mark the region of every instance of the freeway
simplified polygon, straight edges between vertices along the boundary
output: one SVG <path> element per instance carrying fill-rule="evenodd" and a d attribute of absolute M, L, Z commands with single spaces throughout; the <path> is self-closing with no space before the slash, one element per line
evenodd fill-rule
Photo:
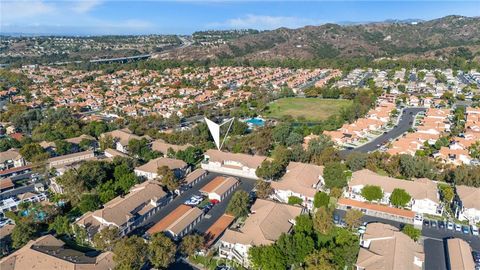
<path fill-rule="evenodd" d="M 425 112 L 426 108 L 417 107 L 415 108 L 407 108 L 403 109 L 403 112 L 398 123 L 394 128 L 371 141 L 357 148 L 344 150 L 340 152 L 341 156 L 345 157 L 352 152 L 362 152 L 366 153 L 374 151 L 392 139 L 392 140 L 400 136 L 411 128 L 416 115 L 421 112 Z"/>

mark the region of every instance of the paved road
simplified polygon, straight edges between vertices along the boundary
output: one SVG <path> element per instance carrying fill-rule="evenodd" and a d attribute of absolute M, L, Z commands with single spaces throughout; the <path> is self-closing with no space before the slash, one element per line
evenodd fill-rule
<path fill-rule="evenodd" d="M 424 250 L 426 259 L 425 262 L 425 270 L 440 270 L 447 269 L 445 257 L 445 240 L 452 237 L 461 238 L 469 243 L 473 250 L 480 252 L 480 237 L 478 236 L 468 235 L 458 232 L 445 229 L 433 228 L 424 226 L 422 229 L 422 234 L 424 241 Z M 392 225 L 400 229 L 403 224 L 398 222 L 365 215 L 362 219 L 362 221 L 371 222 L 380 222 Z M 345 214 L 345 211 L 336 209 L 334 213 L 342 218 Z"/>
<path fill-rule="evenodd" d="M 147 230 L 166 216 L 182 204 L 193 195 L 200 194 L 199 189 L 212 180 L 217 176 L 223 175 L 225 174 L 210 173 L 193 187 L 187 190 L 179 196 L 178 196 L 161 209 L 151 217 L 145 221 L 137 228 L 130 233 L 142 236 Z M 233 193 L 227 197 L 227 198 L 217 205 L 212 208 L 207 215 L 201 222 L 197 224 L 195 229 L 201 232 L 205 231 L 222 215 Z M 241 184 L 237 189 L 241 188 L 248 191 L 254 188 L 253 187 L 256 180 L 240 178 Z"/>
<path fill-rule="evenodd" d="M 196 225 L 195 230 L 201 233 L 205 233 L 212 224 L 222 216 L 225 212 L 227 206 L 234 193 L 232 192 L 221 202 L 213 207 L 207 214 L 203 220 Z M 249 192 L 254 188 L 256 180 L 244 178 L 240 178 L 241 184 L 237 187 L 235 191 L 242 190 Z"/>
<path fill-rule="evenodd" d="M 370 142 L 363 145 L 354 149 L 350 149 L 341 151 L 340 154 L 345 157 L 352 152 L 356 151 L 357 152 L 362 152 L 367 153 L 373 151 L 377 149 L 382 145 L 386 143 L 391 139 L 394 139 L 406 132 L 411 128 L 416 114 L 426 111 L 426 108 L 404 108 L 403 112 L 400 120 L 396 127 L 386 133 L 381 135 Z"/>

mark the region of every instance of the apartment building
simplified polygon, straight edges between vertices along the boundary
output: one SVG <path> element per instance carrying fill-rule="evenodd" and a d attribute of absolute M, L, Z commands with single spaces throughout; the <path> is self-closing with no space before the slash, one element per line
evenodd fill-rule
<path fill-rule="evenodd" d="M 115 143 L 116 150 L 117 150 L 123 153 L 128 154 L 128 144 L 131 140 L 135 139 L 136 140 L 140 140 L 143 138 L 148 138 L 144 136 L 139 136 L 134 134 L 129 130 L 125 128 L 125 129 L 114 130 L 114 131 L 104 133 L 99 136 L 102 138 L 108 136 L 112 137 L 114 139 Z"/>
<path fill-rule="evenodd" d="M 361 236 L 360 243 L 360 249 L 355 266 L 357 270 L 378 270 L 382 269 L 397 270 L 419 270 L 423 269 L 423 264 L 425 260 L 425 255 L 422 246 L 414 241 L 408 236 L 401 232 L 395 227 L 391 225 L 380 223 L 368 223 L 365 233 Z"/>
<path fill-rule="evenodd" d="M 257 199 L 251 208 L 251 213 L 245 221 L 242 227 L 238 229 L 227 229 L 220 240 L 219 255 L 221 257 L 235 260 L 245 266 L 249 266 L 248 251 L 251 246 L 265 245 L 269 245 L 273 243 L 279 238 L 282 233 L 289 233 L 293 226 L 296 217 L 304 212 L 304 208 L 285 204 L 277 203 L 272 201 Z"/>
<path fill-rule="evenodd" d="M 310 210 L 313 208 L 313 203 L 314 197 L 324 182 L 323 177 L 323 171 L 324 167 L 310 164 L 295 162 L 290 162 L 286 169 L 286 172 L 282 178 L 278 181 L 272 181 L 271 186 L 274 191 L 273 198 L 281 202 L 288 203 L 289 197 L 294 196 L 302 199 L 303 201 L 302 205 Z"/>
<path fill-rule="evenodd" d="M 169 201 L 169 198 L 158 181 L 154 180 L 150 180 L 136 185 L 130 189 L 129 193 L 123 196 L 119 196 L 105 204 L 103 208 L 95 211 L 86 213 L 74 223 L 86 229 L 90 238 L 99 231 L 106 227 L 114 226 L 118 228 L 121 236 L 126 235 L 134 229 L 149 217 L 155 213 Z"/>
<path fill-rule="evenodd" d="M 157 151 L 167 156 L 167 154 L 169 150 L 170 149 L 175 152 L 182 151 L 186 150 L 187 148 L 193 146 L 190 144 L 180 145 L 170 144 L 161 139 L 156 139 L 158 140 L 153 141 L 151 146 L 152 150 Z"/>
<path fill-rule="evenodd" d="M 416 179 L 412 181 L 399 179 L 380 175 L 367 169 L 365 169 L 354 172 L 351 179 L 348 184 L 348 188 L 344 193 L 345 197 L 355 200 L 361 201 L 365 201 L 361 194 L 362 189 L 367 185 L 379 186 L 383 191 L 384 196 L 378 203 L 387 205 L 389 204 L 390 196 L 395 188 L 406 190 L 405 191 L 411 196 L 411 200 L 407 207 L 417 213 L 436 215 L 441 215 L 443 210 L 439 197 L 439 195 L 436 183 L 426 178 Z"/>
<path fill-rule="evenodd" d="M 232 153 L 224 152 L 217 150 L 210 149 L 205 152 L 201 167 L 206 170 L 219 173 L 223 173 L 236 176 L 250 178 L 255 179 L 259 179 L 256 175 L 256 170 L 266 158 L 265 156 L 252 155 L 237 153 Z"/>

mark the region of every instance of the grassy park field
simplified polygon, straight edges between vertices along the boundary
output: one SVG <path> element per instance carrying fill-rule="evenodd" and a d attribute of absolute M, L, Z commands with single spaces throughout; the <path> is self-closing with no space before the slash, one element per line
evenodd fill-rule
<path fill-rule="evenodd" d="M 303 118 L 307 121 L 314 122 L 327 119 L 330 116 L 339 113 L 342 108 L 351 105 L 352 101 L 348 100 L 336 99 L 305 98 L 291 97 L 289 98 L 285 98 L 279 99 L 269 104 L 269 109 L 265 116 L 272 118 L 279 119 L 286 116 L 290 116 L 296 119 Z"/>

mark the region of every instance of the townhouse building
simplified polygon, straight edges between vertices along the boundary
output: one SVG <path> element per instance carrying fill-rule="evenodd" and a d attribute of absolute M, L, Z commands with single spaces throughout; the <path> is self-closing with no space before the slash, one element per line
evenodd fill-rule
<path fill-rule="evenodd" d="M 364 234 L 360 237 L 360 249 L 355 266 L 357 270 L 376 270 L 380 269 L 401 270 L 407 269 L 414 270 L 419 270 L 424 269 L 425 254 L 421 245 L 413 240 L 408 236 L 392 225 L 380 223 L 369 223 Z"/>
<path fill-rule="evenodd" d="M 157 172 L 159 168 L 165 166 L 172 170 L 177 178 L 181 178 L 187 174 L 190 170 L 188 164 L 181 160 L 171 158 L 162 157 L 151 160 L 145 164 L 135 168 L 134 172 L 137 176 L 147 178 L 145 179 L 151 180 L 159 177 Z"/>
<path fill-rule="evenodd" d="M 26 165 L 26 161 L 25 160 L 17 149 L 10 149 L 8 150 L 0 153 L 0 170 L 6 170 L 8 169 L 21 167 Z"/>
<path fill-rule="evenodd" d="M 218 150 L 208 149 L 204 154 L 204 159 L 201 165 L 202 168 L 208 171 L 227 174 L 236 176 L 249 178 L 254 179 L 259 179 L 256 175 L 256 170 L 266 158 L 265 156 L 251 155 L 238 153 L 234 153 L 224 152 Z"/>
<path fill-rule="evenodd" d="M 246 267 L 250 264 L 248 257 L 248 251 L 252 246 L 267 245 L 273 244 L 280 236 L 283 233 L 289 233 L 294 225 L 295 218 L 304 212 L 304 208 L 261 199 L 257 199 L 251 208 L 251 213 L 244 222 L 243 226 L 238 229 L 227 229 L 220 240 L 219 253 L 220 257 L 234 260 Z"/>
<path fill-rule="evenodd" d="M 417 213 L 435 215 L 441 215 L 443 211 L 443 206 L 440 201 L 436 183 L 430 180 L 425 178 L 411 180 L 404 180 L 380 175 L 367 169 L 364 169 L 359 171 L 353 172 L 352 177 L 348 184 L 348 188 L 344 193 L 345 197 L 353 200 L 362 201 L 366 201 L 361 194 L 362 189 L 368 185 L 379 186 L 383 192 L 383 198 L 376 203 L 387 205 L 390 205 L 390 196 L 395 189 L 403 189 L 411 196 L 411 200 L 406 207 Z"/>
<path fill-rule="evenodd" d="M 324 167 L 310 164 L 295 162 L 290 162 L 286 169 L 286 172 L 282 178 L 278 181 L 272 181 L 271 186 L 274 191 L 273 198 L 284 203 L 288 203 L 289 197 L 294 196 L 302 199 L 302 205 L 309 210 L 313 209 L 313 205 L 314 197 L 324 183 L 323 176 L 323 171 Z"/>
<path fill-rule="evenodd" d="M 457 195 L 455 199 L 456 209 L 456 215 L 459 220 L 466 220 L 473 224 L 476 224 L 480 222 L 480 188 L 466 186 L 464 185 L 456 185 L 456 193 Z"/>
<path fill-rule="evenodd" d="M 104 228 L 112 226 L 118 228 L 121 236 L 128 234 L 144 221 L 155 213 L 169 201 L 170 199 L 158 181 L 154 180 L 148 180 L 131 188 L 128 194 L 116 197 L 104 205 L 102 209 L 97 210 L 93 212 L 88 212 L 75 221 L 76 224 L 86 229 L 90 240 L 98 232 Z"/>
<path fill-rule="evenodd" d="M 116 264 L 113 258 L 113 252 L 109 251 L 97 254 L 86 253 L 71 248 L 62 241 L 49 234 L 49 235 L 42 236 L 35 240 L 30 240 L 26 245 L 7 256 L 0 259 L 0 268 L 4 270 L 44 269 L 71 269 L 94 270 L 113 270 Z"/>

